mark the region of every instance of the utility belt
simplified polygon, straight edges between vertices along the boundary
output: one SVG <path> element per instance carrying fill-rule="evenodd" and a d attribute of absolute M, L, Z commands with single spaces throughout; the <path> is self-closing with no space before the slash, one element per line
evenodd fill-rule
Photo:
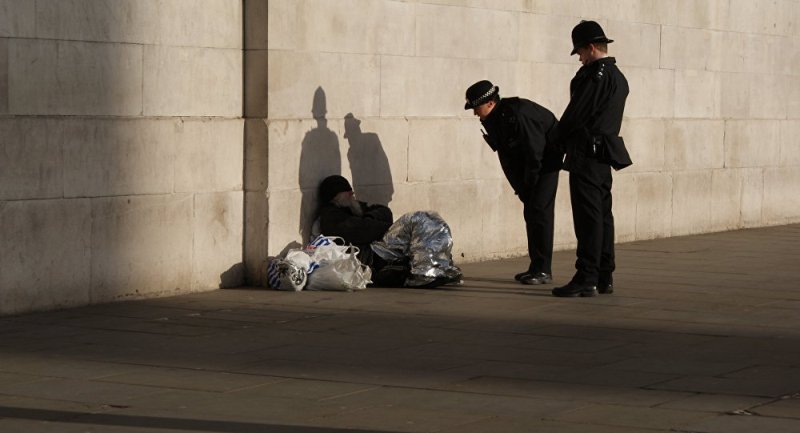
<path fill-rule="evenodd" d="M 603 135 L 598 135 L 590 134 L 588 131 L 584 130 L 582 132 L 574 134 L 568 141 L 566 152 L 568 154 L 580 155 L 581 157 L 598 158 L 604 154 Z"/>
<path fill-rule="evenodd" d="M 567 141 L 566 156 L 564 164 L 565 171 L 577 167 L 584 159 L 589 159 L 608 164 L 616 170 L 620 170 L 632 164 L 622 137 L 605 135 L 605 134 L 596 135 L 584 130 L 583 133 Z"/>
<path fill-rule="evenodd" d="M 606 152 L 605 147 L 603 144 L 603 140 L 601 136 L 590 136 L 586 146 L 585 145 L 587 155 L 588 157 L 598 159 L 602 159 Z"/>

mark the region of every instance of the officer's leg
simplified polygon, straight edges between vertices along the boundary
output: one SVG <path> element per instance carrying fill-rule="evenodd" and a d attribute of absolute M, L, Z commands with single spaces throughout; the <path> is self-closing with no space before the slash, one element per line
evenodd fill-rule
<path fill-rule="evenodd" d="M 609 167 L 608 173 L 603 173 L 604 180 L 602 185 L 603 229 L 603 235 L 602 250 L 599 270 L 600 274 L 600 280 L 606 283 L 610 283 L 612 274 L 615 268 L 614 235 L 615 237 L 614 220 L 612 210 L 612 194 L 611 190 L 613 181 L 610 169 Z"/>
<path fill-rule="evenodd" d="M 524 214 L 528 239 L 528 249 L 531 262 L 529 272 L 542 272 L 552 274 L 552 262 L 555 200 L 558 183 L 558 172 L 541 173 L 533 189 L 533 194 L 524 202 Z"/>
<path fill-rule="evenodd" d="M 607 170 L 609 166 L 588 160 L 583 166 L 570 172 L 570 195 L 572 203 L 574 229 L 577 237 L 577 249 L 576 272 L 573 282 L 578 284 L 591 285 L 597 285 L 603 238 L 603 210 L 602 169 L 604 165 Z"/>

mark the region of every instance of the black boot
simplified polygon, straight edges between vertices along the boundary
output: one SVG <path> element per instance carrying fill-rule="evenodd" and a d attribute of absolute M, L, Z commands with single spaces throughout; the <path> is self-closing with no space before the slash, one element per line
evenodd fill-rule
<path fill-rule="evenodd" d="M 530 273 L 524 276 L 519 280 L 522 284 L 531 285 L 547 284 L 552 283 L 552 275 L 548 273 L 540 272 L 533 272 L 535 273 Z"/>
<path fill-rule="evenodd" d="M 560 297 L 593 297 L 598 295 L 597 287 L 593 285 L 581 284 L 571 282 L 566 285 L 552 289 L 553 296 Z"/>

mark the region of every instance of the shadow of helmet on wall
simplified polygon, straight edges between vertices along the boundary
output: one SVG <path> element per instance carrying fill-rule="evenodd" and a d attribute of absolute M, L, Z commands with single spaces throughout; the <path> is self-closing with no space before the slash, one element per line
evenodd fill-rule
<path fill-rule="evenodd" d="M 302 243 L 308 242 L 311 234 L 311 227 L 316 216 L 317 204 L 317 189 L 321 180 L 331 175 L 341 175 L 341 158 L 338 135 L 328 127 L 326 95 L 323 87 L 317 87 L 314 93 L 311 112 L 317 125 L 306 133 L 301 144 L 301 153 L 298 174 L 298 183 L 302 194 L 300 210 L 299 227 L 298 227 Z"/>
<path fill-rule="evenodd" d="M 359 199 L 366 202 L 387 205 L 391 202 L 394 191 L 391 170 L 388 159 L 380 139 L 376 133 L 361 131 L 361 121 L 349 112 L 344 119 L 344 138 L 348 141 L 349 145 L 347 156 L 350 165 L 352 176 L 352 185 Z"/>

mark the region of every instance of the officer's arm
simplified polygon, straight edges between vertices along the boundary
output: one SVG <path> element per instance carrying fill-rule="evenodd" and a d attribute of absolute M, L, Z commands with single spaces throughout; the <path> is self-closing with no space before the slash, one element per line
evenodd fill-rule
<path fill-rule="evenodd" d="M 531 119 L 526 119 L 524 126 L 525 139 L 527 148 L 527 154 L 525 168 L 526 171 L 525 176 L 526 184 L 530 186 L 537 182 L 539 172 L 542 166 L 542 161 L 546 144 L 546 136 L 541 122 Z"/>
<path fill-rule="evenodd" d="M 588 122 L 595 114 L 597 108 L 601 82 L 593 78 L 587 78 L 576 88 L 557 126 L 557 139 L 561 141 L 565 140 L 575 132 L 586 126 Z"/>

